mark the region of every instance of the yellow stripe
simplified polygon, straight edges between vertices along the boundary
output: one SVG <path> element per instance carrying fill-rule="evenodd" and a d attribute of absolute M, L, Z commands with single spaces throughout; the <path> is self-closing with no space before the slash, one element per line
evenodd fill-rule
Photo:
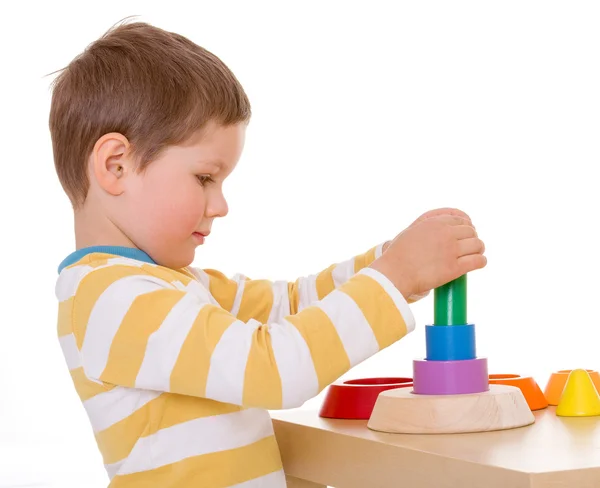
<path fill-rule="evenodd" d="M 232 309 L 237 291 L 237 283 L 234 281 L 229 279 L 222 273 L 218 271 L 209 269 L 205 269 L 204 271 L 209 277 L 209 290 L 211 294 L 217 301 L 223 309 L 229 311 Z"/>
<path fill-rule="evenodd" d="M 272 283 L 266 280 L 249 280 L 246 281 L 237 317 L 241 320 L 245 322 L 251 319 L 255 319 L 261 323 L 267 323 L 273 303 L 273 294 Z"/>
<path fill-rule="evenodd" d="M 110 259 L 120 258 L 121 256 L 115 254 L 99 252 L 95 252 L 83 256 L 80 260 L 73 264 L 68 266 L 67 268 L 70 268 L 82 265 L 89 266 L 95 268 L 101 267 L 107 265 Z"/>
<path fill-rule="evenodd" d="M 103 431 L 96 434 L 96 439 L 105 464 L 110 464 L 120 461 L 128 456 L 136 443 L 140 438 L 152 435 L 161 430 L 170 427 L 199 418 L 213 416 L 240 411 L 243 407 L 216 402 L 211 400 L 165 393 L 148 403 L 128 417 L 116 423 Z"/>
<path fill-rule="evenodd" d="M 335 289 L 335 286 L 332 273 L 336 266 L 337 265 L 333 265 L 328 268 L 322 271 L 317 275 L 316 282 L 316 286 L 318 298 L 320 300 L 330 293 Z"/>
<path fill-rule="evenodd" d="M 324 311 L 316 307 L 308 307 L 297 315 L 285 318 L 296 327 L 307 343 L 317 374 L 319 382 L 319 389 L 322 389 L 345 372 L 350 368 L 350 361 L 334 325 Z"/>
<path fill-rule="evenodd" d="M 128 456 L 136 443 L 142 436 L 149 434 L 150 424 L 153 418 L 160 418 L 165 402 L 165 395 L 162 395 L 152 400 L 129 416 L 100 432 L 96 433 L 96 441 L 99 449 L 102 454 L 104 463 L 111 464 L 120 461 Z"/>
<path fill-rule="evenodd" d="M 339 289 L 349 295 L 356 303 L 363 313 L 366 319 L 370 325 L 377 339 L 380 349 L 389 346 L 407 333 L 406 325 L 402 316 L 392 299 L 376 280 L 366 275 L 357 275 Z"/>
<path fill-rule="evenodd" d="M 160 266 L 152 266 L 148 264 L 143 264 L 141 267 L 142 270 L 148 274 L 156 277 L 169 283 L 177 281 L 181 282 L 183 285 L 187 286 L 191 282 L 193 278 L 184 273 L 179 272 L 171 270 L 167 268 Z"/>
<path fill-rule="evenodd" d="M 201 310 L 185 340 L 171 374 L 170 382 L 171 391 L 196 396 L 201 396 L 205 395 L 206 382 L 210 365 L 210 359 L 216 345 L 224 332 L 236 319 L 230 314 L 217 306 L 206 305 Z"/>
<path fill-rule="evenodd" d="M 64 301 L 60 302 L 58 308 L 57 331 L 58 337 L 60 337 L 71 334 L 73 332 L 72 319 L 72 312 L 74 301 L 74 297 L 70 297 L 70 298 Z"/>
<path fill-rule="evenodd" d="M 90 315 L 93 308 L 98 299 L 109 286 L 120 279 L 130 276 L 141 275 L 144 273 L 138 268 L 129 266 L 110 266 L 89 273 L 81 280 L 74 304 L 73 311 L 73 326 L 78 348 L 81 349 Z"/>
<path fill-rule="evenodd" d="M 82 367 L 71 370 L 70 373 L 76 390 L 82 402 L 89 399 L 99 394 L 112 390 L 116 386 L 112 385 L 100 384 L 90 380 L 86 377 Z"/>
<path fill-rule="evenodd" d="M 176 486 L 180 488 L 220 488 L 233 485 L 280 470 L 282 466 L 278 446 L 273 435 L 250 445 L 235 449 L 197 456 L 149 471 L 125 475 L 119 475 L 114 477 L 111 483 L 111 488 L 140 488 L 170 486 Z"/>
<path fill-rule="evenodd" d="M 354 272 L 357 273 L 362 269 L 370 265 L 375 259 L 376 248 L 374 247 L 365 253 L 355 257 L 354 262 Z"/>
<path fill-rule="evenodd" d="M 192 273 L 192 271 L 186 267 L 187 268 L 181 268 L 176 271 L 187 276 L 192 280 L 198 281 L 198 280 L 194 273 Z"/>
<path fill-rule="evenodd" d="M 243 399 L 244 405 L 253 406 L 267 406 L 272 409 L 281 408 L 282 402 L 282 389 L 281 380 L 273 353 L 271 343 L 271 338 L 266 327 L 262 326 L 254 332 L 245 372 Z"/>
<path fill-rule="evenodd" d="M 157 422 L 152 421 L 147 435 L 150 435 L 162 429 L 174 426 L 194 419 L 231 413 L 241 411 L 243 407 L 236 405 L 223 403 L 208 399 L 182 395 L 164 394 L 159 398 L 164 398 L 166 401 L 162 408 L 163 410 L 160 415 L 156 416 Z"/>
<path fill-rule="evenodd" d="M 107 265 L 109 259 L 113 259 L 117 256 L 109 255 L 103 255 L 104 257 L 100 258 L 97 254 L 95 255 L 92 254 L 89 261 L 88 266 L 95 268 L 101 267 Z"/>
<path fill-rule="evenodd" d="M 295 315 L 298 311 L 299 304 L 300 300 L 299 293 L 299 280 L 295 280 L 297 281 L 288 283 L 288 291 L 290 307 L 290 314 Z"/>
<path fill-rule="evenodd" d="M 101 381 L 114 382 L 124 386 L 134 386 L 136 378 L 143 361 L 149 336 L 158 329 L 177 302 L 181 300 L 185 292 L 169 289 L 159 289 L 139 296 L 135 299 L 125 315 L 112 342 L 105 369 L 100 376 Z"/>
<path fill-rule="evenodd" d="M 79 266 L 88 266 L 94 268 L 101 266 L 106 265 L 109 258 L 114 258 L 115 256 L 103 253 L 90 253 L 81 258 L 80 260 L 66 267 L 65 269 L 70 269 Z"/>

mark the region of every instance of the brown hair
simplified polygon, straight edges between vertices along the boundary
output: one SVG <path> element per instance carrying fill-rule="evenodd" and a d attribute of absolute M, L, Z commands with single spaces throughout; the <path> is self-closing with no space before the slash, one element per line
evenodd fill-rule
<path fill-rule="evenodd" d="M 249 121 L 251 114 L 250 103 L 242 87 L 234 75 L 219 58 L 184 37 L 141 22 L 118 24 L 89 46 L 64 69 L 54 81 L 49 121 L 56 171 L 61 184 L 75 208 L 84 202 L 89 188 L 87 161 L 96 141 L 105 133 L 118 132 L 128 138 L 139 162 L 139 171 L 143 170 L 166 146 L 183 142 L 210 121 L 225 125 Z"/>

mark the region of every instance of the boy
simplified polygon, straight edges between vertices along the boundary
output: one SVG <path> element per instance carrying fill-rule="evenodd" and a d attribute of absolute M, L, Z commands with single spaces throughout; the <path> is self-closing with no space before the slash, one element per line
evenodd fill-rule
<path fill-rule="evenodd" d="M 139 22 L 117 26 L 91 45 L 60 74 L 55 83 L 49 121 L 58 176 L 74 207 L 76 250 L 60 264 L 56 292 L 59 303 L 58 334 L 72 379 L 89 417 L 112 487 L 284 487 L 286 482 L 267 409 L 298 407 L 355 365 L 402 338 L 415 327 L 408 304 L 433 288 L 486 265 L 483 244 L 467 216 L 463 212 L 439 210 L 424 215 L 390 242 L 314 275 L 290 283 L 248 279 L 240 275 L 230 280 L 216 270 L 190 268 L 196 249 L 210 233 L 213 220 L 228 214 L 221 184 L 234 169 L 242 152 L 246 125 L 251 117 L 250 103 L 236 78 L 218 58 L 183 37 Z"/>

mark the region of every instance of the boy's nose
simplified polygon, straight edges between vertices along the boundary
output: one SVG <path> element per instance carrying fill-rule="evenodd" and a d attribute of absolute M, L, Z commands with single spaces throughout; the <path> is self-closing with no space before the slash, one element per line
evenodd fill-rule
<path fill-rule="evenodd" d="M 228 213 L 228 205 L 223 195 L 213 198 L 207 203 L 206 212 L 207 217 L 215 218 L 216 217 L 225 217 Z"/>

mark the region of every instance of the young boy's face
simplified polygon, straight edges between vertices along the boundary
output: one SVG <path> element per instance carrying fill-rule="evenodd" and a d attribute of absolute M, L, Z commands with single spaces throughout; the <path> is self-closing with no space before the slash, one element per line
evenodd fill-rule
<path fill-rule="evenodd" d="M 224 180 L 234 169 L 241 155 L 245 139 L 245 123 L 224 127 L 211 123 L 203 130 L 201 135 L 183 145 L 169 147 L 141 173 L 130 176 L 124 195 L 127 212 L 119 222 L 130 241 L 146 252 L 159 264 L 174 268 L 185 267 L 193 262 L 196 247 L 202 244 L 206 235 L 210 233 L 213 221 L 216 217 L 224 217 L 229 211 L 222 189 Z"/>

